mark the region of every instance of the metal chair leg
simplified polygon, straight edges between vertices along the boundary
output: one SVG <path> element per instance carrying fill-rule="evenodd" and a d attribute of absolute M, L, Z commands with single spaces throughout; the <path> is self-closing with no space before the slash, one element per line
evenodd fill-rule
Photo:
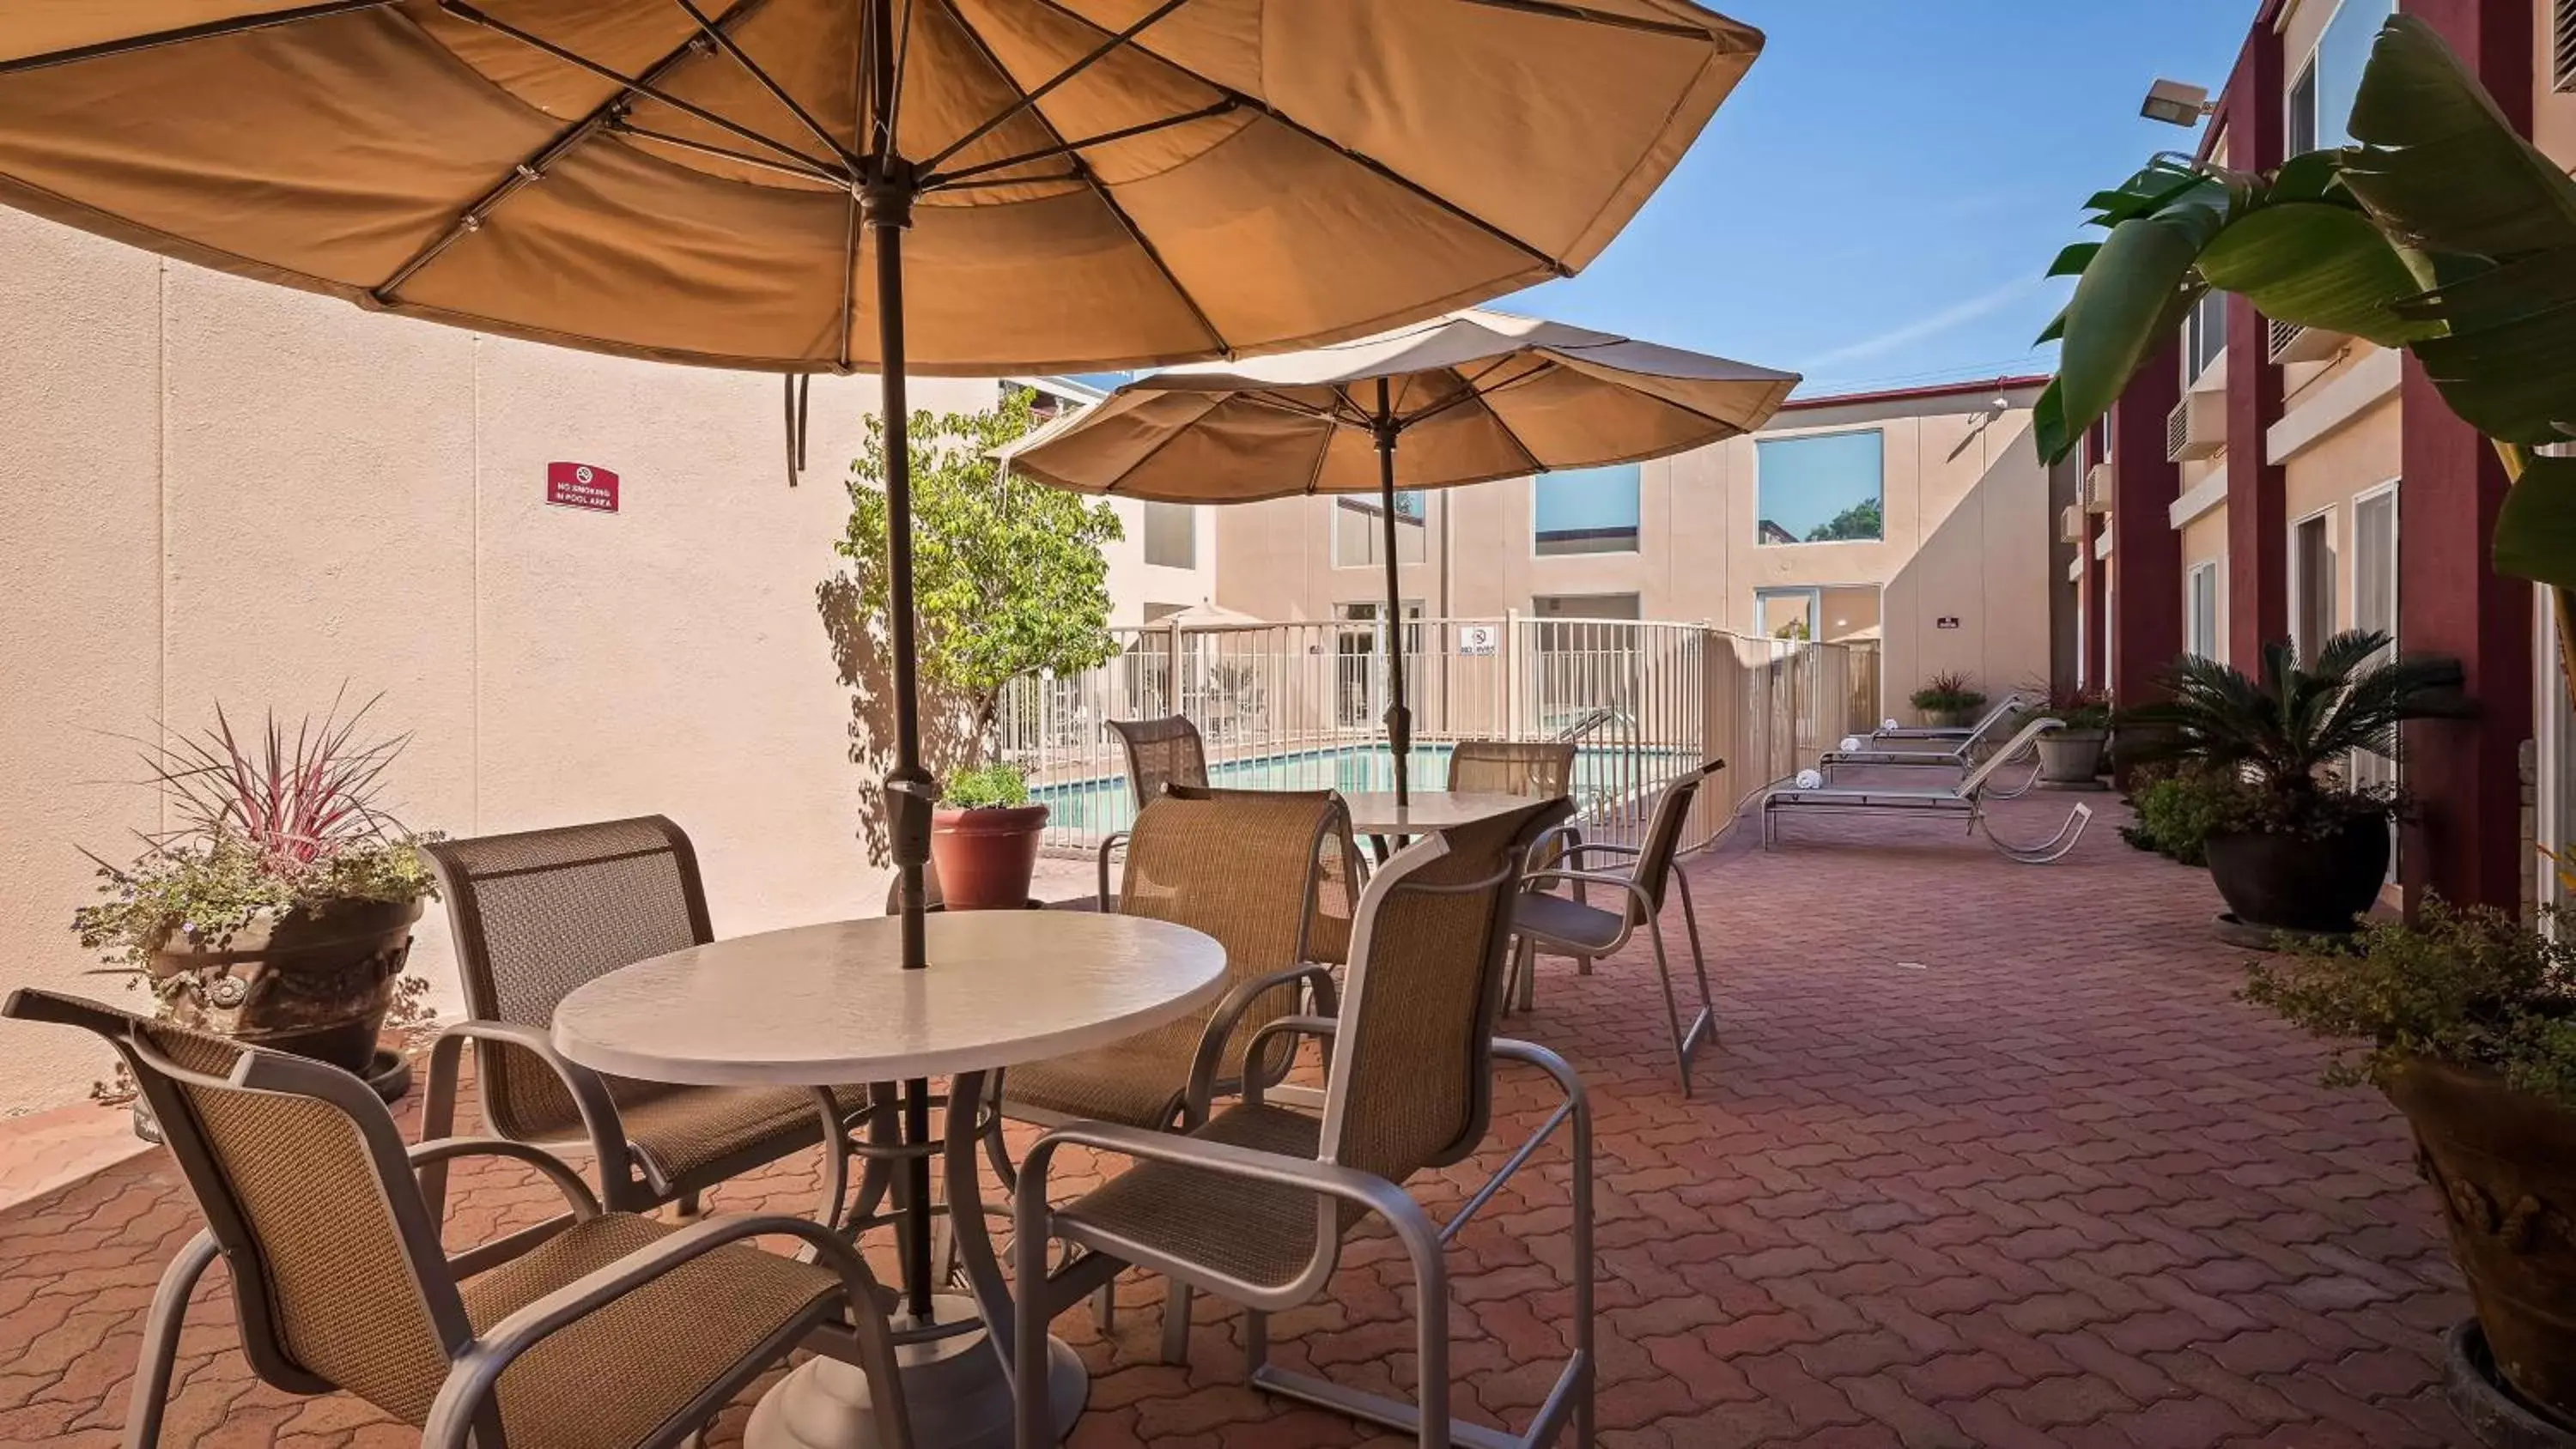
<path fill-rule="evenodd" d="M 1186 1366 L 1188 1362 L 1193 1290 L 1189 1284 L 1173 1279 L 1168 1281 L 1166 1304 L 1162 1331 L 1161 1358 L 1167 1364 Z"/>
<path fill-rule="evenodd" d="M 1094 1319 L 1103 1335 L 1114 1334 L 1116 1313 L 1116 1278 L 1102 1283 L 1094 1292 L 1092 1302 Z"/>
<path fill-rule="evenodd" d="M 201 1231 L 184 1246 L 166 1270 L 155 1292 L 144 1332 L 140 1360 L 129 1400 L 125 1449 L 158 1449 L 178 1341 L 190 1297 L 208 1267 L 220 1253 L 210 1231 Z"/>
<path fill-rule="evenodd" d="M 1673 874 L 1683 906 L 1687 931 L 1694 958 L 1694 967 L 1704 1019 L 1708 1022 L 1707 1039 L 1713 1041 L 1718 1039 L 1713 998 L 1708 979 L 1701 935 L 1687 877 L 1675 865 Z"/>
<path fill-rule="evenodd" d="M 1691 1056 L 1700 1032 L 1711 1024 L 1711 1017 L 1704 1011 L 1685 1032 L 1670 974 L 1667 952 L 1658 917 L 1649 922 L 1649 936 L 1667 1010 L 1668 1023 L 1675 1049 L 1678 1075 L 1683 1094 L 1686 1098 L 1692 1095 L 1693 1089 L 1690 1068 Z"/>
<path fill-rule="evenodd" d="M 1535 1005 L 1535 973 L 1536 951 L 1534 942 L 1525 935 L 1519 935 L 1514 946 L 1515 1010 L 1521 1012 L 1532 1011 Z"/>

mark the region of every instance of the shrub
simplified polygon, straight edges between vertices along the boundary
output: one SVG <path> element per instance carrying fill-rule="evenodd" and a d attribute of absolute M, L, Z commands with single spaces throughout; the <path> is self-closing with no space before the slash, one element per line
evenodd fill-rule
<path fill-rule="evenodd" d="M 1030 794 L 1024 774 L 1014 765 L 997 762 L 958 771 L 948 781 L 942 802 L 951 808 L 966 809 L 1014 807 L 1029 804 Z"/>
<path fill-rule="evenodd" d="M 2490 908 L 2457 909 L 2435 899 L 2426 903 L 2415 926 L 2392 920 L 2368 920 L 2346 941 L 2286 937 L 2275 960 L 2253 963 L 2241 997 L 2318 1036 L 2343 1044 L 2325 1076 L 2329 1085 L 2386 1084 L 2409 1062 L 2423 1061 L 2497 1073 L 2513 1088 L 2576 1108 L 2576 943 L 2554 940 Z"/>
<path fill-rule="evenodd" d="M 2121 830 L 2122 837 L 2139 848 L 2159 853 L 2186 865 L 2206 866 L 2204 842 L 2219 811 L 2218 790 L 2196 770 L 2142 771 L 2133 781 L 2130 797 L 2137 823 Z"/>
<path fill-rule="evenodd" d="M 1975 688 L 1965 675 L 1955 671 L 1943 671 L 1932 676 L 1910 696 L 1911 703 L 1919 711 L 1928 713 L 1959 712 L 1976 709 L 1986 703 L 1986 696 Z"/>

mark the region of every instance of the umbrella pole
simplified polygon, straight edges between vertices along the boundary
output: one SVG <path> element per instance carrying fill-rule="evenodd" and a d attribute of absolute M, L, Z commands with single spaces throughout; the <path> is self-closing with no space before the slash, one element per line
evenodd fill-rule
<path fill-rule="evenodd" d="M 1411 715 L 1406 703 L 1402 602 L 1397 550 L 1395 452 L 1399 428 L 1392 414 L 1389 381 L 1381 377 L 1376 383 L 1377 411 L 1372 430 L 1380 460 L 1384 568 L 1387 588 L 1387 609 L 1384 619 L 1387 643 L 1390 701 L 1386 722 L 1392 750 L 1395 794 L 1400 808 L 1409 801 L 1408 765 L 1411 742 Z"/>

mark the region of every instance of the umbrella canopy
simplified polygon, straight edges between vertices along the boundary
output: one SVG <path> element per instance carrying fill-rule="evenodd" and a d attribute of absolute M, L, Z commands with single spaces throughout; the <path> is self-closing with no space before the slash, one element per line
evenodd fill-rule
<path fill-rule="evenodd" d="M 886 358 L 862 192 L 882 178 L 909 194 L 903 361 L 913 372 L 967 375 L 1087 370 L 1278 350 L 1363 334 L 1572 271 L 1593 258 L 1656 188 L 1760 51 L 1760 33 L 1681 0 L 1152 0 L 119 0 L 0 5 L 0 201 L 177 257 L 399 313 L 580 348 L 694 363 L 803 372 L 876 370 Z M 866 52 L 880 25 L 895 36 L 882 66 Z M 898 72 L 881 101 L 871 71 Z"/>
<path fill-rule="evenodd" d="M 1399 438 L 1391 482 L 1396 489 L 1435 488 L 1665 456 L 1750 431 L 1767 421 L 1799 380 L 1797 375 L 1547 321 L 1475 309 L 1342 345 L 1224 365 L 1176 367 L 1129 382 L 1100 404 L 1054 422 L 1008 453 L 1012 468 L 1056 487 L 1174 502 L 1246 502 L 1304 493 L 1378 493 L 1388 484 L 1379 446 L 1379 384 L 1387 386 L 1387 420 Z"/>
<path fill-rule="evenodd" d="M 1395 493 L 1660 457 L 1749 432 L 1768 420 L 1799 381 L 1799 376 L 1548 321 L 1476 309 L 1338 346 L 1236 364 L 1178 367 L 1132 381 L 1095 407 L 1061 418 L 1008 453 L 1008 466 L 1055 487 L 1173 502 L 1247 502 L 1305 493 L 1377 493 L 1384 536 L 1391 705 L 1387 717 L 1398 797 L 1409 794 L 1410 721 L 1395 623 L 1403 615 L 1395 545 Z"/>

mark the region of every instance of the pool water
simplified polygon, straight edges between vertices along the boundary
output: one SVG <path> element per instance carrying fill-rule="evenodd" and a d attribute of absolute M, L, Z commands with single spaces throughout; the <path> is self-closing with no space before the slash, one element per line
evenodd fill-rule
<path fill-rule="evenodd" d="M 1210 784 L 1222 788 L 1293 790 L 1333 789 L 1345 794 L 1393 790 L 1392 752 L 1382 746 L 1356 744 L 1210 762 Z M 1124 774 L 1032 786 L 1031 800 L 1051 806 L 1049 828 L 1094 835 L 1127 828 L 1136 809 Z M 1615 749 L 1578 749 L 1573 793 L 1579 805 L 1607 794 L 1624 794 L 1645 782 L 1662 778 L 1674 765 L 1687 759 L 1686 751 Z M 1422 743 L 1410 752 L 1409 784 L 1417 790 L 1446 789 L 1451 745 Z"/>

